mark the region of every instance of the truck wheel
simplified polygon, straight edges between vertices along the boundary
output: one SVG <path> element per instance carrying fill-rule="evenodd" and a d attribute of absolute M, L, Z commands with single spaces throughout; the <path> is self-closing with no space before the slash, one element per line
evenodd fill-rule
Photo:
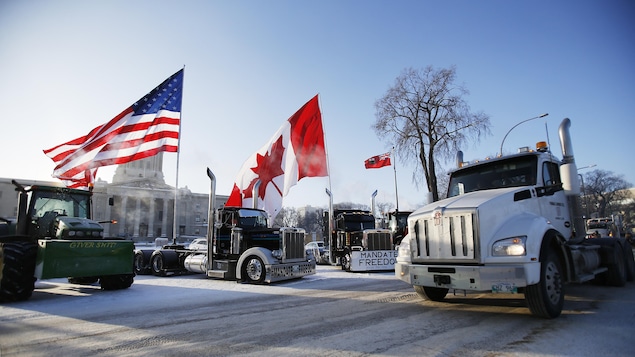
<path fill-rule="evenodd" d="M 265 278 L 265 267 L 263 261 L 259 257 L 255 256 L 249 256 L 245 261 L 243 265 L 242 271 L 242 275 L 245 280 L 250 283 L 254 283 L 259 284 L 264 282 Z"/>
<path fill-rule="evenodd" d="M 341 266 L 342 270 L 349 272 L 350 272 L 351 268 L 351 260 L 352 260 L 351 256 L 349 252 L 347 252 L 341 258 Z"/>
<path fill-rule="evenodd" d="M 152 272 L 153 275 L 158 276 L 165 276 L 165 268 L 163 256 L 160 251 L 159 252 L 155 252 L 151 257 L 150 262 L 150 268 Z"/>
<path fill-rule="evenodd" d="M 102 276 L 100 279 L 101 290 L 113 290 L 124 289 L 128 288 L 132 285 L 134 278 L 134 274 L 123 274 L 119 275 Z"/>
<path fill-rule="evenodd" d="M 626 261 L 624 252 L 620 243 L 616 242 L 612 247 L 607 247 L 610 249 L 609 254 L 608 262 L 607 283 L 612 286 L 621 287 L 626 284 L 627 276 Z"/>
<path fill-rule="evenodd" d="M 525 299 L 531 313 L 535 316 L 547 318 L 554 318 L 560 315 L 564 304 L 564 288 L 562 272 L 560 261 L 552 250 L 548 250 L 541 264 L 540 282 L 526 287 L 525 292 Z"/>
<path fill-rule="evenodd" d="M 622 247 L 624 254 L 626 273 L 626 281 L 635 281 L 635 260 L 632 248 L 629 242 L 625 240 L 619 240 Z"/>
<path fill-rule="evenodd" d="M 414 285 L 414 290 L 419 296 L 425 300 L 436 301 L 442 301 L 446 296 L 449 290 L 448 288 L 431 287 Z"/>
<path fill-rule="evenodd" d="M 134 269 L 136 274 L 141 275 L 146 275 L 151 273 L 150 265 L 149 262 L 153 251 L 145 250 L 140 250 L 135 252 L 134 261 Z"/>
<path fill-rule="evenodd" d="M 15 242 L 9 242 L 0 244 L 0 249 L 3 256 L 3 263 L 0 267 L 2 270 L 0 284 L 0 302 L 8 302 L 28 300 L 31 296 L 34 290 L 36 257 L 38 248 L 36 243 L 32 242 L 27 242 L 17 241 Z"/>

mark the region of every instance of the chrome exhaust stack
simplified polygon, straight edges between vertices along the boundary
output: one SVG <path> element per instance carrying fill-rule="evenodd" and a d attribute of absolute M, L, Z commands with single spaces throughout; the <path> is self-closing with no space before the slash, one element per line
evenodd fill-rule
<path fill-rule="evenodd" d="M 573 242 L 581 242 L 585 237 L 585 228 L 580 197 L 580 183 L 574 156 L 572 142 L 569 130 L 572 122 L 569 118 L 565 118 L 561 123 L 559 129 L 559 135 L 563 157 L 563 162 L 560 167 L 560 171 L 564 192 L 567 197 L 570 209 L 570 215 L 573 222 L 573 235 L 570 240 Z"/>

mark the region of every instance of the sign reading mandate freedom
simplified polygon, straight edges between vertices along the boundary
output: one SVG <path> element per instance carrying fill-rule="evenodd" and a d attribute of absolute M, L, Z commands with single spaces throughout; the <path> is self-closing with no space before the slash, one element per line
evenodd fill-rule
<path fill-rule="evenodd" d="M 387 270 L 394 270 L 394 266 L 396 262 L 398 251 L 396 250 L 382 250 L 378 251 L 351 251 L 351 271 Z"/>

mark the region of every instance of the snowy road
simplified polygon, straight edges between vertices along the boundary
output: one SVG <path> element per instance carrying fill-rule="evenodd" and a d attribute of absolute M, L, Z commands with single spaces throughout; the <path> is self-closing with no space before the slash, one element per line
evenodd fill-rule
<path fill-rule="evenodd" d="M 130 289 L 119 291 L 100 291 L 97 286 L 71 285 L 60 279 L 37 282 L 33 297 L 28 301 L 0 306 L 0 357 L 19 356 L 134 356 L 149 355 L 172 356 L 229 356 L 551 356 L 632 356 L 635 350 L 635 283 L 629 283 L 623 288 L 588 285 L 570 285 L 563 315 L 553 321 L 531 317 L 521 295 L 471 294 L 467 296 L 449 296 L 448 302 L 438 303 L 422 301 L 408 285 L 394 278 L 393 273 L 344 273 L 337 267 L 319 266 L 317 275 L 267 286 L 256 286 L 206 278 L 202 275 L 162 278 L 139 275 Z"/>

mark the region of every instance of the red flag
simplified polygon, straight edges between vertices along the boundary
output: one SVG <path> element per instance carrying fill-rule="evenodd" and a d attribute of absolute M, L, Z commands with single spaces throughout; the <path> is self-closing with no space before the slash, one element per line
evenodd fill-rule
<path fill-rule="evenodd" d="M 257 207 L 263 207 L 273 219 L 282 207 L 282 199 L 295 184 L 304 177 L 321 177 L 328 176 L 326 153 L 322 121 L 317 94 L 288 119 L 274 135 L 269 142 L 249 158 L 243 165 L 238 175 L 226 206 L 241 207 L 253 207 L 253 188 L 260 181 L 257 191 Z"/>
<path fill-rule="evenodd" d="M 86 135 L 43 151 L 49 157 L 55 162 L 56 166 L 52 176 L 60 179 L 69 187 L 85 187 L 94 181 L 98 167 L 126 163 L 155 155 L 160 151 L 173 152 L 178 152 L 178 143 L 184 69 L 181 69 L 135 103 L 107 123 L 96 127 Z"/>
<path fill-rule="evenodd" d="M 366 160 L 365 161 L 365 169 L 380 168 L 386 166 L 391 166 L 390 152 L 387 153 L 375 156 L 372 157 Z"/>

